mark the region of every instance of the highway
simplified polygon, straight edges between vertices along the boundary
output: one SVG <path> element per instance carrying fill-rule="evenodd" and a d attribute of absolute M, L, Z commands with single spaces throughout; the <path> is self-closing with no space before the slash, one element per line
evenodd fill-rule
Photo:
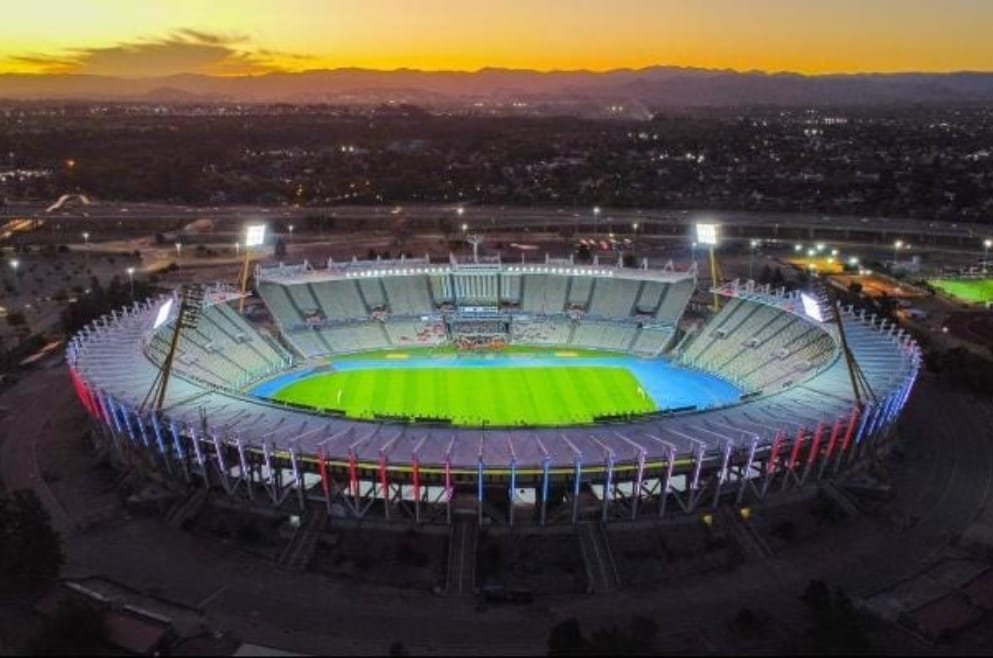
<path fill-rule="evenodd" d="M 584 231 L 598 230 L 605 237 L 611 226 L 619 233 L 633 233 L 632 225 L 638 223 L 640 232 L 656 233 L 658 226 L 689 227 L 700 220 L 720 223 L 728 234 L 747 232 L 753 237 L 773 237 L 800 229 L 815 237 L 829 238 L 852 232 L 904 239 L 938 238 L 967 241 L 987 237 L 991 228 L 980 224 L 950 223 L 910 219 L 791 213 L 691 210 L 650 210 L 602 208 L 596 221 L 592 209 L 578 208 L 479 206 L 472 204 L 415 204 L 371 206 L 290 207 L 224 206 L 197 207 L 152 203 L 113 203 L 109 202 L 45 212 L 49 204 L 12 203 L 8 205 L 0 219 L 31 218 L 63 222 L 84 221 L 91 225 L 138 221 L 148 219 L 192 222 L 199 219 L 211 219 L 221 229 L 240 229 L 241 224 L 251 221 L 301 221 L 308 217 L 321 216 L 385 227 L 403 218 L 414 224 L 447 218 L 456 225 L 466 222 L 472 230 L 582 226 Z"/>

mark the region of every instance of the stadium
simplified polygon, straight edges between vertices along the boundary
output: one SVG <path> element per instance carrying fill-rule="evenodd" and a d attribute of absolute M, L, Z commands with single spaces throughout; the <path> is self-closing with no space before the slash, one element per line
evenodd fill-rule
<path fill-rule="evenodd" d="M 587 265 L 546 257 L 542 263 L 414 259 L 338 262 L 257 267 L 247 313 L 240 312 L 245 296 L 228 286 L 194 287 L 123 309 L 92 324 L 71 340 L 67 355 L 76 392 L 114 453 L 181 491 L 221 496 L 282 513 L 398 523 L 451 524 L 456 516 L 494 525 L 534 527 L 594 520 L 605 522 L 656 521 L 731 504 L 744 507 L 805 485 L 843 476 L 883 445 L 914 384 L 921 358 L 917 345 L 896 326 L 831 304 L 824 295 L 789 293 L 735 280 L 712 291 L 721 304 L 703 320 L 686 317 L 698 282 L 695 269 Z"/>

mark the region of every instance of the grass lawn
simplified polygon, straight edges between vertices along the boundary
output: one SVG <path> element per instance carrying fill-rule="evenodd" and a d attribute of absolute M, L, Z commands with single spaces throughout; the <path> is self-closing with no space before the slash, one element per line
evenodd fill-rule
<path fill-rule="evenodd" d="M 625 368 L 577 366 L 573 367 L 423 368 L 358 370 L 327 373 L 296 382 L 279 391 L 274 397 L 278 400 L 327 409 L 337 409 L 354 418 L 371 418 L 377 415 L 450 419 L 453 424 L 466 426 L 559 425 L 590 423 L 594 416 L 649 412 L 657 410 L 651 398 L 643 395 L 637 378 Z"/>
<path fill-rule="evenodd" d="M 929 281 L 930 285 L 966 302 L 971 303 L 982 303 L 993 301 L 993 279 L 987 278 L 985 279 L 939 279 Z"/>

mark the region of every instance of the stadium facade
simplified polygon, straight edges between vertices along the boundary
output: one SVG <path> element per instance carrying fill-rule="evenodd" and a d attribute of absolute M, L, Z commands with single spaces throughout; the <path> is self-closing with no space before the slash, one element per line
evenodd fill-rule
<path fill-rule="evenodd" d="M 595 518 L 605 522 L 651 520 L 713 508 L 724 502 L 743 506 L 847 471 L 884 442 L 908 398 L 921 362 L 918 346 L 895 325 L 842 308 L 843 327 L 809 307 L 811 298 L 734 282 L 719 288 L 723 308 L 703 324 L 684 333 L 678 326 L 696 286 L 695 272 L 578 265 L 546 258 L 541 264 L 486 262 L 432 264 L 426 259 L 283 266 L 256 270 L 256 289 L 272 321 L 251 322 L 236 311 L 237 293 L 219 286 L 207 291 L 195 328 L 183 332 L 162 410 L 155 412 L 143 401 L 160 372 L 180 304 L 152 299 L 99 319 L 71 340 L 67 356 L 77 394 L 117 456 L 146 463 L 156 475 L 189 491 L 201 490 L 295 513 L 319 509 L 334 517 L 420 523 L 451 523 L 454 514 L 473 514 L 483 523 L 533 527 Z M 261 381 L 336 355 L 414 345 L 492 343 L 569 346 L 625 352 L 646 359 L 665 359 L 733 381 L 744 392 L 737 404 L 662 410 L 654 414 L 570 427 L 470 427 L 392 419 L 361 420 L 261 399 L 249 392 Z M 858 365 L 865 395 L 859 395 L 841 345 L 846 344 Z"/>

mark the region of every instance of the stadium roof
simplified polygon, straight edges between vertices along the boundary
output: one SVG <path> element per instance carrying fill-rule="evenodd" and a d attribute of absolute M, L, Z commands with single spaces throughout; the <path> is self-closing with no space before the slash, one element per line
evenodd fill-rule
<path fill-rule="evenodd" d="M 794 432 L 849 418 L 855 401 L 846 361 L 837 356 L 825 369 L 791 388 L 743 402 L 739 405 L 629 423 L 561 428 L 474 429 L 360 421 L 305 411 L 201 383 L 176 372 L 170 382 L 163 410 L 167 419 L 200 435 L 203 418 L 217 440 L 242 444 L 247 448 L 278 450 L 298 449 L 303 456 L 324 453 L 329 460 L 375 461 L 384 458 L 393 466 L 417 462 L 423 466 L 448 464 L 457 469 L 497 469 L 515 463 L 518 468 L 537 467 L 572 468 L 578 463 L 633 463 L 640 459 L 666 459 L 673 448 L 679 455 L 720 453 L 727 449 L 747 448 L 751 443 L 770 444 L 778 432 Z M 89 329 L 72 344 L 77 370 L 83 379 L 121 405 L 137 410 L 159 371 L 142 348 L 155 320 L 157 306 L 147 303 Z M 846 338 L 872 389 L 880 400 L 898 393 L 918 367 L 918 347 L 895 330 L 846 311 Z M 783 298 L 741 290 L 741 296 L 790 311 Z M 818 325 L 825 331 L 836 332 L 832 324 Z"/>

